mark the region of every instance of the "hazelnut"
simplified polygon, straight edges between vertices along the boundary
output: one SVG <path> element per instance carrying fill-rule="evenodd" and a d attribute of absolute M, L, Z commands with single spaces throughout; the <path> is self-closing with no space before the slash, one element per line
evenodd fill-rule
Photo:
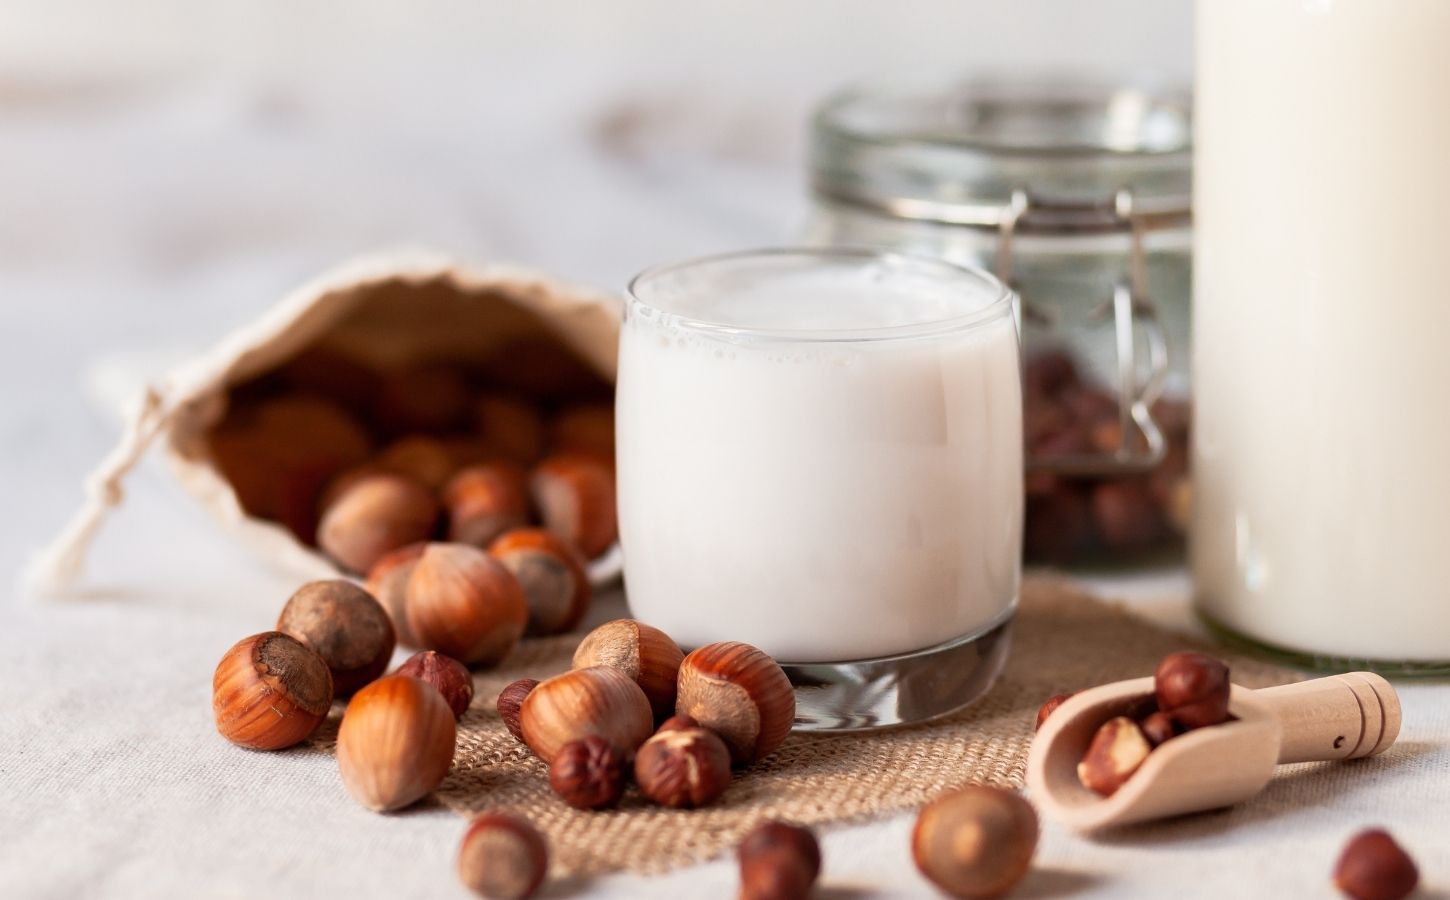
<path fill-rule="evenodd" d="M 367 590 L 376 598 L 387 613 L 392 623 L 399 643 L 409 646 L 418 646 L 418 641 L 408 628 L 406 613 L 406 588 L 413 571 L 427 544 L 420 541 L 395 550 L 382 557 L 370 570 L 367 579 Z"/>
<path fill-rule="evenodd" d="M 274 750 L 291 746 L 307 738 L 328 715 L 333 697 L 333 683 L 325 660 L 295 638 L 279 632 L 266 632 L 243 639 L 228 650 L 216 668 L 213 683 L 213 710 L 217 730 L 227 740 L 249 749 Z"/>
<path fill-rule="evenodd" d="M 451 448 L 439 439 L 424 435 L 410 435 L 394 442 L 382 450 L 372 463 L 380 470 L 406 476 L 432 491 L 438 491 L 447 483 L 459 466 L 459 460 Z"/>
<path fill-rule="evenodd" d="M 547 846 L 543 837 L 529 822 L 518 816 L 506 813 L 484 813 L 471 822 L 461 842 L 457 862 L 459 878 L 465 886 L 479 896 L 499 900 L 521 900 L 534 894 L 545 878 L 548 860 Z"/>
<path fill-rule="evenodd" d="M 737 851 L 741 875 L 740 900 L 804 900 L 820 872 L 821 860 L 819 845 L 809 829 L 780 822 L 766 822 L 753 829 L 742 841 Z"/>
<path fill-rule="evenodd" d="M 498 394 L 485 396 L 476 400 L 473 408 L 475 429 L 482 438 L 499 456 L 523 465 L 531 465 L 544 455 L 546 441 L 544 421 L 535 405 L 514 396 Z"/>
<path fill-rule="evenodd" d="M 660 730 L 638 749 L 634 766 L 635 777 L 642 793 L 653 802 L 669 807 L 691 809 L 711 804 L 727 789 L 731 776 L 731 758 L 727 747 L 717 735 L 706 729 L 686 724 L 687 717 L 671 717 Z"/>
<path fill-rule="evenodd" d="M 348 485 L 324 511 L 318 530 L 318 544 L 333 561 L 351 572 L 366 573 L 389 551 L 429 538 L 439 512 L 431 494 L 422 486 L 402 475 L 372 474 L 360 478 Z"/>
<path fill-rule="evenodd" d="M 574 668 L 604 665 L 617 669 L 639 685 L 649 700 L 656 720 L 665 718 L 675 711 L 678 673 L 685 654 L 666 634 L 658 629 L 628 618 L 605 623 L 589 633 L 578 646 L 573 658 Z"/>
<path fill-rule="evenodd" d="M 1070 692 L 1057 694 L 1047 699 L 1040 707 L 1037 713 L 1035 725 L 1035 730 L 1040 730 L 1042 726 L 1050 715 L 1055 710 L 1075 694 Z"/>
<path fill-rule="evenodd" d="M 615 419 L 613 405 L 609 403 L 574 405 L 561 411 L 550 424 L 550 434 L 553 449 L 563 451 L 578 451 L 609 459 L 615 456 Z"/>
<path fill-rule="evenodd" d="M 531 490 L 545 527 L 573 545 L 588 559 L 599 557 L 617 538 L 616 498 L 613 466 L 600 458 L 576 452 L 552 455 L 536 465 L 531 477 Z"/>
<path fill-rule="evenodd" d="M 546 530 L 533 528 L 523 528 L 506 532 L 490 544 L 489 552 L 514 574 L 523 590 L 529 610 L 528 632 L 535 634 L 555 634 L 572 630 L 588 610 L 592 592 L 584 561 L 573 547 Z"/>
<path fill-rule="evenodd" d="M 1415 863 L 1386 831 L 1379 829 L 1368 829 L 1357 834 L 1346 845 L 1335 866 L 1333 880 L 1336 887 L 1345 894 L 1357 900 L 1399 900 L 1409 895 L 1417 886 L 1419 875 Z"/>
<path fill-rule="evenodd" d="M 517 580 L 502 565 L 483 551 L 464 544 L 433 543 L 426 546 L 414 567 L 407 584 L 405 604 L 409 631 L 423 648 L 438 650 L 468 665 L 490 665 L 499 661 L 514 647 L 527 621 L 527 606 Z"/>
<path fill-rule="evenodd" d="M 374 811 L 393 810 L 408 806 L 435 790 L 450 769 L 455 750 L 456 730 L 454 715 L 438 690 L 418 678 L 397 674 L 378 679 L 360 690 L 348 705 L 339 728 L 336 753 L 342 780 L 350 795 L 363 806 Z"/>
<path fill-rule="evenodd" d="M 1103 545 L 1112 550 L 1126 550 L 1150 546 L 1162 536 L 1163 526 L 1161 514 L 1145 484 L 1137 479 L 1104 481 L 1094 486 L 1091 495 L 1092 513 L 1098 536 Z"/>
<path fill-rule="evenodd" d="M 320 397 L 302 394 L 249 403 L 236 400 L 224 419 L 208 434 L 208 450 L 247 515 L 276 521 L 291 530 L 302 542 L 310 544 L 315 540 L 318 517 L 317 501 L 324 487 L 338 472 L 361 463 L 371 451 L 372 439 L 358 421 L 338 405 Z"/>
<path fill-rule="evenodd" d="M 327 664 L 332 676 L 334 692 L 337 696 L 347 696 L 378 677 L 386 670 L 396 643 L 394 629 L 385 610 L 371 594 L 349 581 L 334 579 L 311 582 L 298 589 L 286 603 L 277 622 L 276 629 L 297 639 L 320 655 Z"/>
<path fill-rule="evenodd" d="M 444 488 L 443 499 L 449 521 L 448 531 L 450 540 L 483 548 L 504 532 L 527 524 L 529 511 L 528 489 L 524 472 L 513 464 L 496 462 L 473 465 L 458 471 Z"/>
<path fill-rule="evenodd" d="M 419 651 L 411 657 L 398 669 L 396 674 L 407 675 L 420 679 L 436 688 L 448 704 L 456 719 L 460 719 L 471 703 L 474 693 L 473 679 L 467 668 L 457 660 L 435 651 Z"/>
<path fill-rule="evenodd" d="M 616 669 L 600 666 L 570 671 L 546 680 L 536 686 L 523 700 L 520 710 L 520 726 L 525 743 L 545 762 L 551 762 L 561 747 L 570 742 L 592 735 L 603 737 L 623 756 L 628 757 L 651 735 L 653 721 L 648 700 L 636 684 Z"/>
<path fill-rule="evenodd" d="M 1080 782 L 1086 787 L 1102 796 L 1111 796 L 1136 772 L 1151 751 L 1150 744 L 1136 722 L 1124 715 L 1106 721 L 1096 732 L 1084 757 L 1076 769 Z"/>
<path fill-rule="evenodd" d="M 497 707 L 500 717 L 508 731 L 520 742 L 524 741 L 520 720 L 522 703 L 539 683 L 536 679 L 524 678 L 515 681 L 506 686 L 500 693 L 497 700 Z"/>
<path fill-rule="evenodd" d="M 549 783 L 554 792 L 569 805 L 579 809 L 594 810 L 611 808 L 617 805 L 624 791 L 624 766 L 621 754 L 608 740 L 597 735 L 589 735 L 581 739 L 572 741 L 563 745 L 554 756 L 549 767 Z"/>
<path fill-rule="evenodd" d="M 685 657 L 680 666 L 676 710 L 678 714 L 691 716 L 703 726 L 716 732 L 724 740 L 736 765 L 748 765 L 774 751 L 791 731 L 795 714 L 795 695 L 788 678 L 774 659 L 755 647 L 739 642 L 722 642 L 700 647 Z"/>
<path fill-rule="evenodd" d="M 1152 748 L 1156 748 L 1179 733 L 1171 716 L 1166 713 L 1159 711 L 1150 714 L 1139 722 L 1139 727 Z"/>
<path fill-rule="evenodd" d="M 1155 670 L 1155 693 L 1159 709 L 1172 717 L 1176 722 L 1187 730 L 1219 724 L 1228 720 L 1231 691 L 1228 666 L 1219 659 L 1198 652 L 1180 652 L 1165 657 Z"/>
<path fill-rule="evenodd" d="M 378 393 L 374 408 L 375 418 L 382 428 L 392 434 L 406 434 L 420 432 L 448 432 L 466 426 L 470 410 L 470 391 L 463 373 L 456 366 L 426 365 L 386 373 Z"/>
<path fill-rule="evenodd" d="M 995 787 L 974 784 L 937 799 L 920 811 L 912 835 L 912 854 L 917 867 L 932 883 L 950 895 L 966 898 L 994 897 L 1009 891 L 1028 872 L 1039 836 L 1038 819 L 1031 805 L 1016 792 Z"/>

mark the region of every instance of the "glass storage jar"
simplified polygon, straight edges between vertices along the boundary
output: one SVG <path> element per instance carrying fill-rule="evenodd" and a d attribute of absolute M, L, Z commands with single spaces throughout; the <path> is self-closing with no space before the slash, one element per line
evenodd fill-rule
<path fill-rule="evenodd" d="M 814 116 L 812 156 L 814 211 L 806 236 L 813 243 L 887 247 L 992 269 L 1021 296 L 1027 454 L 1025 553 L 1030 562 L 1146 561 L 1181 554 L 1190 498 L 1187 470 L 1189 380 L 1191 117 L 1189 95 L 1050 78 L 1046 80 L 978 80 L 943 86 L 881 85 L 847 90 L 825 101 Z"/>

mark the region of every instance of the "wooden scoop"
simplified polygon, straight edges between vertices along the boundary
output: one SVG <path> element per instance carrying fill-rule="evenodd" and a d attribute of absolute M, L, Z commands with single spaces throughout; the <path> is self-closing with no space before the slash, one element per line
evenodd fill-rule
<path fill-rule="evenodd" d="M 1236 720 L 1187 732 L 1155 748 L 1135 773 L 1112 796 L 1102 797 L 1080 784 L 1076 770 L 1100 724 L 1117 715 L 1131 715 L 1154 695 L 1154 679 L 1150 677 L 1109 684 L 1083 691 L 1057 707 L 1034 738 L 1028 762 L 1027 785 L 1040 810 L 1071 827 L 1085 831 L 1228 806 L 1251 797 L 1265 786 L 1280 763 L 1351 759 L 1376 755 L 1390 746 L 1398 735 L 1401 719 L 1398 697 L 1386 679 L 1372 673 L 1356 672 L 1256 691 L 1233 685 L 1229 712 Z"/>

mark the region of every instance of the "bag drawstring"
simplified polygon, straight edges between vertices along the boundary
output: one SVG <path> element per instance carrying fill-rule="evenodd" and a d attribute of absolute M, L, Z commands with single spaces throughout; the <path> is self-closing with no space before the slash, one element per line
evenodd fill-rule
<path fill-rule="evenodd" d="M 109 512 L 124 501 L 123 481 L 139 462 L 176 411 L 166 403 L 166 397 L 155 387 L 146 387 L 137 408 L 127 423 L 119 442 L 85 481 L 86 498 L 82 507 L 56 538 L 38 552 L 27 568 L 22 581 L 27 592 L 38 595 L 53 595 L 61 593 L 75 583 L 82 571 L 88 550 Z"/>

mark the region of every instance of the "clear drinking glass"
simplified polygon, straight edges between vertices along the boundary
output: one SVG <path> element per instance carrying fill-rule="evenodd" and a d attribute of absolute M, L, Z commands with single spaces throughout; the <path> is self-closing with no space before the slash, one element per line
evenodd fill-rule
<path fill-rule="evenodd" d="M 1022 390 L 1013 293 L 988 273 L 935 259 L 872 250 L 815 248 L 758 251 L 712 257 L 648 270 L 632 282 L 622 331 L 616 399 L 620 528 L 628 594 L 633 613 L 690 647 L 736 639 L 760 647 L 781 662 L 797 687 L 798 727 L 813 730 L 865 728 L 926 719 L 963 707 L 986 690 L 1004 662 L 1019 583 L 1023 500 Z"/>

